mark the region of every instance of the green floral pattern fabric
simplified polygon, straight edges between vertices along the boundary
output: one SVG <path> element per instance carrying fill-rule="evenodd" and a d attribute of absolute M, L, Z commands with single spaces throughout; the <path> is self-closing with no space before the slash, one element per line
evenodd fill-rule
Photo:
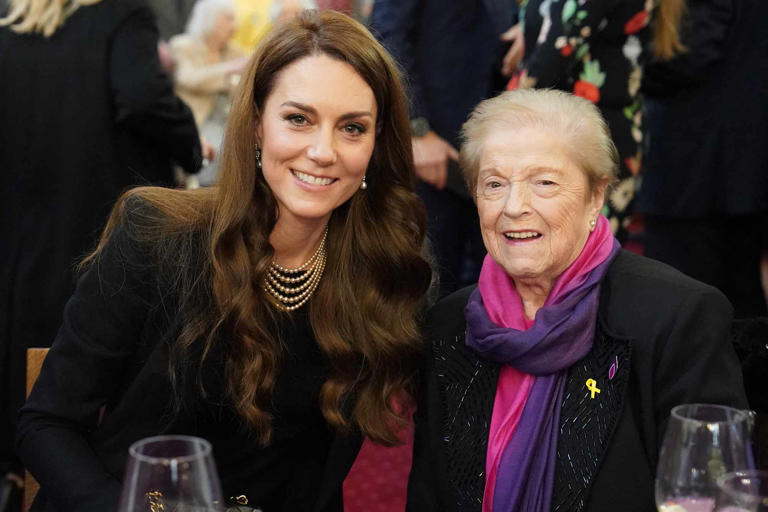
<path fill-rule="evenodd" d="M 521 7 L 521 19 L 525 41 L 523 68 L 529 77 L 535 79 L 535 87 L 560 89 L 588 99 L 599 106 L 609 125 L 620 156 L 619 182 L 609 191 L 604 211 L 620 241 L 624 239 L 628 211 L 635 193 L 641 168 L 642 120 L 641 104 L 638 96 L 642 74 L 643 53 L 650 35 L 649 25 L 655 4 L 653 0 L 525 0 Z"/>

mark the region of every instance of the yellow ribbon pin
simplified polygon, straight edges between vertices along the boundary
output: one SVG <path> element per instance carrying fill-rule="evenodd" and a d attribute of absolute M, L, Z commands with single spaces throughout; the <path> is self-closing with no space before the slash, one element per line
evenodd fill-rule
<path fill-rule="evenodd" d="M 587 389 L 591 392 L 591 399 L 595 399 L 595 393 L 599 393 L 601 392 L 599 388 L 598 389 L 597 384 L 595 380 L 590 378 L 586 381 L 586 385 Z"/>

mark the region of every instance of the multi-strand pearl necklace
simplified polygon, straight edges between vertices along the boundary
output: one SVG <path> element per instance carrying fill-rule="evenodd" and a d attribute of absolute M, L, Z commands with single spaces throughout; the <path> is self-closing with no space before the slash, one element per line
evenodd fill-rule
<path fill-rule="evenodd" d="M 292 269 L 283 267 L 274 262 L 271 263 L 265 282 L 264 289 L 277 300 L 278 306 L 287 311 L 292 311 L 299 308 L 307 302 L 317 287 L 324 271 L 326 260 L 326 253 L 325 246 L 327 235 L 327 226 L 321 243 L 310 259 L 300 266 Z"/>

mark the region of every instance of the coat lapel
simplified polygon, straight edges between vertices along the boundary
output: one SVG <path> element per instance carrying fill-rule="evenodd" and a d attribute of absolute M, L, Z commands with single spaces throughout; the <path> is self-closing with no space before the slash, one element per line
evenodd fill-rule
<path fill-rule="evenodd" d="M 555 478 L 551 510 L 579 512 L 584 510 L 592 482 L 601 464 L 622 411 L 630 372 L 631 345 L 628 341 L 609 335 L 599 322 L 593 347 L 589 354 L 569 370 L 564 392 L 556 459 Z"/>
<path fill-rule="evenodd" d="M 323 480 L 313 512 L 325 512 L 343 510 L 342 493 L 343 481 L 351 468 L 360 450 L 363 440 L 362 436 L 355 434 L 346 434 L 337 433 L 335 438 L 331 445 L 323 474 Z"/>
<path fill-rule="evenodd" d="M 480 512 L 485 482 L 485 464 L 490 422 L 499 370 L 497 365 L 483 361 L 472 351 L 465 346 L 463 334 L 453 339 L 440 340 L 433 344 L 435 370 L 442 402 L 442 440 L 448 465 L 446 469 L 450 484 L 455 493 L 456 510 L 463 512 Z"/>

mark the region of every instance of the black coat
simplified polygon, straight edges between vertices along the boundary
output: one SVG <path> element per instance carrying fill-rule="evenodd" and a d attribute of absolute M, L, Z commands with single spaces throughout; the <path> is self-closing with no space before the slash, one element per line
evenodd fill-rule
<path fill-rule="evenodd" d="M 762 20 L 768 19 L 768 3 L 763 0 L 689 0 L 681 34 L 688 51 L 670 62 L 649 65 L 644 76 L 646 149 L 643 158 L 643 181 L 637 206 L 640 213 L 678 217 L 706 217 L 714 215 L 757 214 L 768 211 L 768 58 L 768 33 Z"/>
<path fill-rule="evenodd" d="M 561 412 L 552 510 L 602 512 L 615 509 L 627 512 L 655 510 L 653 485 L 658 453 L 671 407 L 687 402 L 711 402 L 746 407 L 739 363 L 728 339 L 731 322 L 731 307 L 719 291 L 686 277 L 666 265 L 623 251 L 613 263 L 602 282 L 594 346 L 588 355 L 569 369 Z M 466 512 L 481 511 L 488 436 L 500 365 L 483 360 L 464 344 L 465 328 L 463 309 L 473 288 L 460 290 L 434 307 L 429 314 L 428 327 L 432 343 L 417 415 L 414 461 L 408 489 L 408 510 L 415 512 Z M 602 391 L 593 400 L 584 384 L 591 377 Z M 609 367 L 616 358 L 619 362 L 617 375 L 611 380 L 607 378 Z"/>
<path fill-rule="evenodd" d="M 263 448 L 244 425 L 224 391 L 223 348 L 229 345 L 219 338 L 200 367 L 200 342 L 184 360 L 177 360 L 176 390 L 171 386 L 168 369 L 170 348 L 184 324 L 210 306 L 204 278 L 200 277 L 205 252 L 203 235 L 182 235 L 170 261 L 159 257 L 154 244 L 138 241 L 134 227 L 141 219 L 156 215 L 131 198 L 125 212 L 129 221 L 120 222 L 92 268 L 84 274 L 65 310 L 64 321 L 19 419 L 18 454 L 41 486 L 31 512 L 109 512 L 117 509 L 129 445 L 142 438 L 162 434 L 182 434 L 203 437 L 211 442 L 225 497 L 243 495 L 266 512 L 329 512 L 342 510 L 342 483 L 355 458 L 361 440 L 356 436 L 336 435 L 321 416 L 318 393 L 326 372 L 304 307 L 278 326 L 281 342 L 286 346 L 273 390 L 273 442 Z M 178 287 L 178 261 L 186 272 L 180 280 L 198 282 L 181 296 Z M 198 381 L 205 385 L 205 397 L 201 394 Z"/>
<path fill-rule="evenodd" d="M 95 5 L 79 8 L 48 40 L 41 35 L 17 34 L 7 27 L 0 27 L 0 241 L 0 291 L 0 392 L 3 404 L 0 439 L 12 439 L 5 426 L 22 403 L 24 390 L 24 350 L 31 346 L 49 346 L 60 324 L 63 305 L 74 289 L 74 265 L 94 244 L 116 197 L 129 186 L 143 184 L 172 185 L 173 179 L 171 161 L 176 161 L 188 172 L 198 171 L 201 160 L 198 136 L 191 111 L 174 95 L 170 79 L 162 73 L 157 56 L 157 34 L 153 14 L 142 0 L 105 0 Z"/>

